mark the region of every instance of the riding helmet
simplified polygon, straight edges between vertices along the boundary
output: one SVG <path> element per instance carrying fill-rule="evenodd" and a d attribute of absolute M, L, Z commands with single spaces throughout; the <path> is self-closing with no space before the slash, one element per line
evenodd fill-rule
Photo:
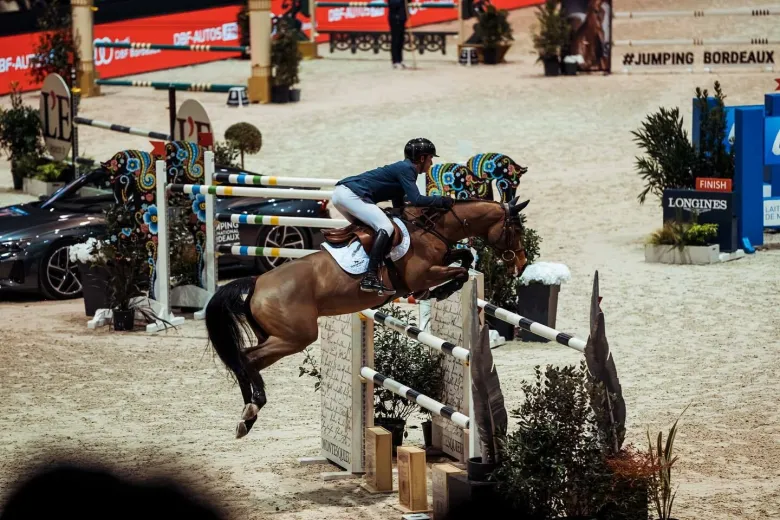
<path fill-rule="evenodd" d="M 421 156 L 430 155 L 434 157 L 438 157 L 434 144 L 429 140 L 425 138 L 414 138 L 407 142 L 404 149 L 404 156 L 414 162 L 416 162 Z"/>

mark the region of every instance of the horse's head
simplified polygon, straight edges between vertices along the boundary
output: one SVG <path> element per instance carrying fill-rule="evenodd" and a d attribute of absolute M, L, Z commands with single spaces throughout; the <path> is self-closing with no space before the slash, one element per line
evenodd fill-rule
<path fill-rule="evenodd" d="M 529 204 L 530 199 L 518 204 L 519 197 L 515 197 L 508 204 L 502 203 L 501 207 L 504 212 L 504 216 L 491 226 L 487 233 L 488 244 L 496 250 L 508 267 L 509 275 L 521 275 L 527 264 L 527 260 L 524 247 L 524 232 L 519 213 Z"/>

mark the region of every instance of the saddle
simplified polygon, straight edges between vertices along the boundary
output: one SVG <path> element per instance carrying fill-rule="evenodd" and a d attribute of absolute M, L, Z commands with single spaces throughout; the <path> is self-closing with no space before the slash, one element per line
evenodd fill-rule
<path fill-rule="evenodd" d="M 327 230 L 323 230 L 323 234 L 325 241 L 334 247 L 346 247 L 352 244 L 356 239 L 360 242 L 367 254 L 370 254 L 374 242 L 376 237 L 376 232 L 369 226 L 359 221 L 345 227 Z M 396 247 L 401 243 L 403 236 L 401 231 L 395 221 L 391 220 L 394 230 L 392 238 L 392 248 Z"/>

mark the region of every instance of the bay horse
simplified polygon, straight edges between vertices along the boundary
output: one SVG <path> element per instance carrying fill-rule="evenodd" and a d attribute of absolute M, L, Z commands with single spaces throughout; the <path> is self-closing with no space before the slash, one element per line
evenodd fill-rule
<path fill-rule="evenodd" d="M 397 216 L 406 225 L 410 238 L 409 249 L 403 257 L 380 268 L 381 279 L 391 281 L 397 294 L 391 296 L 360 291 L 359 284 L 361 276 L 346 273 L 328 251 L 320 251 L 281 265 L 259 276 L 238 279 L 219 287 L 207 305 L 205 319 L 210 342 L 216 353 L 238 382 L 245 406 L 236 430 L 237 439 L 247 434 L 256 420 L 258 412 L 267 402 L 264 382 L 260 372 L 282 358 L 302 351 L 318 339 L 318 317 L 348 314 L 382 306 L 394 298 L 411 294 L 420 299 L 433 298 L 444 299 L 461 287 L 467 279 L 473 256 L 469 249 L 454 249 L 457 243 L 465 238 L 481 237 L 509 264 L 510 273 L 520 275 L 527 262 L 523 245 L 523 229 L 519 215 L 530 201 L 518 204 L 516 198 L 507 204 L 480 200 L 457 200 L 451 209 L 420 208 L 407 206 Z M 358 221 L 345 228 L 323 232 L 327 240 L 335 245 L 359 241 L 369 252 L 374 231 Z M 244 332 L 256 335 L 259 344 L 244 349 Z M 401 235 L 396 227 L 394 246 L 400 243 Z M 451 266 L 459 260 L 462 266 Z"/>

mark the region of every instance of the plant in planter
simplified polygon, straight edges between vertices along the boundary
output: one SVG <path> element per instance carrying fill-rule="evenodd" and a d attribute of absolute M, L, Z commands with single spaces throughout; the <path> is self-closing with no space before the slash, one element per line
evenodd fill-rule
<path fill-rule="evenodd" d="M 700 139 L 698 148 L 692 144 L 684 127 L 684 122 L 677 107 L 669 109 L 662 107 L 657 112 L 647 116 L 640 129 L 632 132 L 635 142 L 644 152 L 644 156 L 635 158 L 636 171 L 644 181 L 645 187 L 638 197 L 640 204 L 644 203 L 648 195 L 655 195 L 660 202 L 665 189 L 694 189 L 696 177 L 706 177 L 733 178 L 735 165 L 734 160 L 734 146 L 728 153 L 725 148 L 726 130 L 724 96 L 719 82 L 715 82 L 714 107 L 708 101 L 709 94 L 707 90 L 696 89 L 697 104 L 702 109 L 699 130 Z"/>
<path fill-rule="evenodd" d="M 437 400 L 441 399 L 444 387 L 444 370 L 442 362 L 442 355 L 402 334 L 378 325 L 374 330 L 374 344 L 375 370 L 389 378 L 399 381 L 425 395 Z M 375 425 L 384 427 L 393 434 L 393 451 L 402 444 L 403 438 L 407 436 L 406 423 L 411 414 L 422 409 L 418 405 L 383 388 L 376 386 L 374 394 Z M 380 309 L 380 311 L 412 325 L 417 325 L 412 311 L 404 311 L 399 307 L 392 304 Z"/>
<path fill-rule="evenodd" d="M 536 16 L 539 27 L 532 34 L 533 45 L 539 56 L 537 61 L 543 61 L 546 76 L 557 76 L 560 72 L 560 57 L 562 48 L 568 45 L 571 29 L 562 12 L 560 0 L 546 0 L 543 4 L 537 7 Z"/>
<path fill-rule="evenodd" d="M 245 2 L 239 11 L 237 18 L 237 23 L 239 31 L 239 45 L 245 47 L 249 47 L 251 43 L 250 40 L 250 34 L 249 13 L 248 6 Z M 241 59 L 250 59 L 250 55 L 247 53 L 242 53 Z"/>
<path fill-rule="evenodd" d="M 14 189 L 19 190 L 23 189 L 23 179 L 33 174 L 39 163 L 44 150 L 41 138 L 41 126 L 40 117 L 37 110 L 23 103 L 18 84 L 13 82 L 11 96 L 11 109 L 0 108 L 0 147 L 9 155 L 14 183 Z"/>
<path fill-rule="evenodd" d="M 526 399 L 520 408 L 512 412 L 513 417 L 519 419 L 519 428 L 508 436 L 501 463 L 494 473 L 500 495 L 528 518 L 543 519 L 565 516 L 574 517 L 593 517 L 608 500 L 611 479 L 596 418 L 590 406 L 590 397 L 584 382 L 589 376 L 583 360 L 578 368 L 574 366 L 559 367 L 548 366 L 543 373 L 539 366 L 535 367 L 536 383 L 523 382 L 522 387 Z"/>
<path fill-rule="evenodd" d="M 106 212 L 106 226 L 107 238 L 101 242 L 99 258 L 103 258 L 103 264 L 109 273 L 109 285 L 108 289 L 109 305 L 112 312 L 114 330 L 133 331 L 136 314 L 140 314 L 143 319 L 149 323 L 158 320 L 167 324 L 169 323 L 157 316 L 148 305 L 141 305 L 145 295 L 141 285 L 148 283 L 149 257 L 143 243 L 139 242 L 133 230 L 136 226 L 135 211 L 131 204 L 116 204 L 111 206 Z"/>
<path fill-rule="evenodd" d="M 69 257 L 71 262 L 78 265 L 86 316 L 93 316 L 98 309 L 109 307 L 108 292 L 109 273 L 105 265 L 107 259 L 103 255 L 105 244 L 96 238 L 91 237 L 84 243 L 75 244 L 69 247 Z"/>
<path fill-rule="evenodd" d="M 244 169 L 244 154 L 256 154 L 261 150 L 262 144 L 262 134 L 254 125 L 245 122 L 242 122 L 231 125 L 225 132 L 225 139 L 240 151 L 241 164 L 241 168 Z"/>
<path fill-rule="evenodd" d="M 34 195 L 43 195 L 50 196 L 67 182 L 66 176 L 73 177 L 73 168 L 65 162 L 57 162 L 51 162 L 37 166 L 35 173 L 32 177 L 25 178 L 26 188 L 27 193 Z"/>
<path fill-rule="evenodd" d="M 272 102 L 279 103 L 285 103 L 291 101 L 297 101 L 300 93 L 297 88 L 293 93 L 290 88 L 299 82 L 298 73 L 302 55 L 298 49 L 298 37 L 294 21 L 285 15 L 277 18 L 274 34 L 271 45 L 271 64 L 273 71 L 272 85 L 271 90 Z"/>
<path fill-rule="evenodd" d="M 239 150 L 230 142 L 221 142 L 217 141 L 214 144 L 213 150 L 215 155 L 215 164 L 221 166 L 239 168 L 238 160 L 239 156 Z"/>
<path fill-rule="evenodd" d="M 717 244 L 718 228 L 717 224 L 698 224 L 694 218 L 694 222 L 684 222 L 679 219 L 666 221 L 663 227 L 651 234 L 645 247 L 645 259 L 649 262 L 684 264 L 705 264 L 718 262 L 720 249 Z"/>
<path fill-rule="evenodd" d="M 658 433 L 655 449 L 648 430 L 647 436 L 649 447 L 649 455 L 653 466 L 655 470 L 650 481 L 650 494 L 658 515 L 658 520 L 674 520 L 671 515 L 673 503 L 677 493 L 672 491 L 671 470 L 678 457 L 673 455 L 673 446 L 677 431 L 677 423 L 690 405 L 687 405 L 669 431 L 665 444 L 664 445 L 662 432 Z"/>
<path fill-rule="evenodd" d="M 513 41 L 512 29 L 507 19 L 509 12 L 497 8 L 490 3 L 485 10 L 477 13 L 478 21 L 474 27 L 475 33 L 482 45 L 483 62 L 486 64 L 496 64 L 500 62 L 509 46 L 506 42 Z"/>

